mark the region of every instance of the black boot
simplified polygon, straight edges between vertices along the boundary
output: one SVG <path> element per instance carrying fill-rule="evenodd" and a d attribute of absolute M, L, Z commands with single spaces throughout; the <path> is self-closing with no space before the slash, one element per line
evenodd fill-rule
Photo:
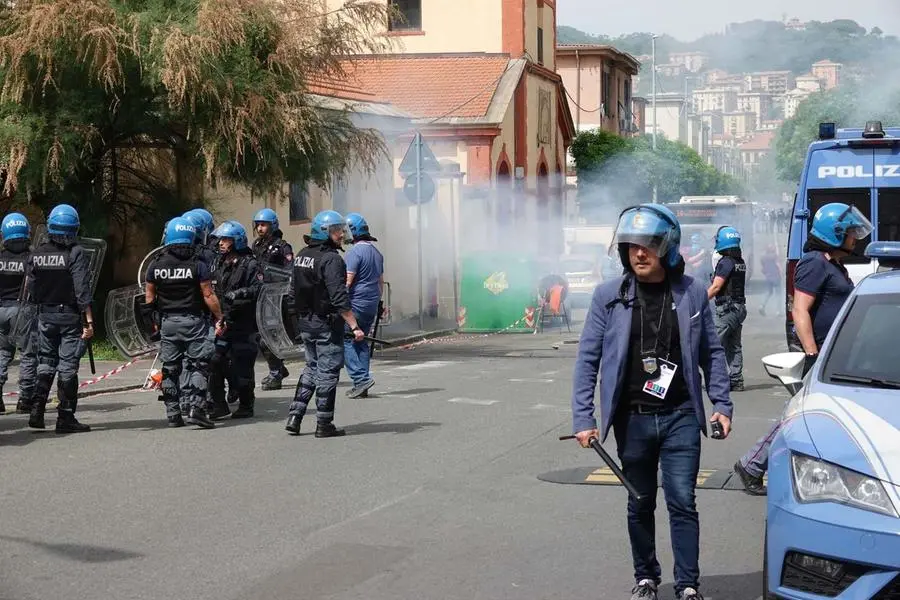
<path fill-rule="evenodd" d="M 180 413 L 169 417 L 168 418 L 168 426 L 171 428 L 175 428 L 184 427 L 185 423 Z"/>
<path fill-rule="evenodd" d="M 285 430 L 289 432 L 292 435 L 299 435 L 301 426 L 301 417 L 295 415 L 291 415 L 288 419 L 285 426 Z"/>
<path fill-rule="evenodd" d="M 59 411 L 55 431 L 58 434 L 82 433 L 91 431 L 91 428 L 87 425 L 80 423 L 75 417 L 74 412 L 64 411 Z"/>
<path fill-rule="evenodd" d="M 210 419 L 214 421 L 223 419 L 231 414 L 227 404 L 223 402 L 214 402 L 212 412 L 210 415 Z"/>
<path fill-rule="evenodd" d="M 273 391 L 282 389 L 282 377 L 280 376 L 275 377 L 269 376 L 268 380 L 264 379 L 261 388 L 264 391 Z"/>
<path fill-rule="evenodd" d="M 325 438 L 340 437 L 346 434 L 345 430 L 336 428 L 332 423 L 319 423 L 316 428 L 315 437 L 318 438 Z"/>
<path fill-rule="evenodd" d="M 202 428 L 209 429 L 215 428 L 215 424 L 209 417 L 204 409 L 197 407 L 193 407 L 190 411 L 188 422 Z"/>
<path fill-rule="evenodd" d="M 237 419 L 252 418 L 254 415 L 255 396 L 252 387 L 240 389 L 240 404 L 237 410 L 232 413 L 232 419 Z"/>
<path fill-rule="evenodd" d="M 45 430 L 45 421 L 44 417 L 45 411 L 45 403 L 37 403 L 32 406 L 30 413 L 30 416 L 28 424 L 29 428 Z"/>
<path fill-rule="evenodd" d="M 229 387 L 227 395 L 227 404 L 233 404 L 238 401 L 239 397 L 238 391 Z"/>
<path fill-rule="evenodd" d="M 2 390 L 0 390 L 0 414 L 5 414 L 6 412 L 6 407 L 4 402 L 2 398 Z"/>
<path fill-rule="evenodd" d="M 282 379 L 288 377 L 289 373 L 289 372 L 282 362 L 282 364 L 280 370 L 280 375 Z"/>
<path fill-rule="evenodd" d="M 21 399 L 17 402 L 16 409 L 16 414 L 30 414 L 33 406 L 33 402 L 28 400 L 21 400 Z"/>

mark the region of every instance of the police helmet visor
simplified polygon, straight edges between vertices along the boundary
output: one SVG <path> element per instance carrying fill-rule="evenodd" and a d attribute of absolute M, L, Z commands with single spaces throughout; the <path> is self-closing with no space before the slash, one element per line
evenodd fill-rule
<path fill-rule="evenodd" d="M 865 240 L 873 231 L 873 224 L 854 206 L 850 206 L 846 212 L 840 217 L 839 222 L 845 224 L 845 230 L 846 234 L 852 236 L 857 240 Z"/>
<path fill-rule="evenodd" d="M 675 240 L 675 227 L 664 216 L 649 208 L 641 207 L 626 210 L 620 217 L 608 254 L 612 256 L 618 253 L 619 244 L 637 245 L 646 248 L 661 257 L 676 245 Z"/>

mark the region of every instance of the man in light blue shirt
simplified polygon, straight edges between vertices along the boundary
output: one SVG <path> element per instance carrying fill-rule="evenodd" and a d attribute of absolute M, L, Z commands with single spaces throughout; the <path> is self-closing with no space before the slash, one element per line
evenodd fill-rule
<path fill-rule="evenodd" d="M 370 235 L 367 221 L 359 213 L 350 213 L 345 220 L 353 239 L 353 245 L 346 255 L 347 283 L 352 309 L 360 328 L 368 334 L 373 326 L 382 294 L 384 279 L 383 256 L 373 243 L 378 240 Z M 345 365 L 354 386 L 346 393 L 349 398 L 366 397 L 369 389 L 376 383 L 369 373 L 370 357 L 370 347 L 367 341 L 356 342 L 351 339 L 344 339 Z"/>

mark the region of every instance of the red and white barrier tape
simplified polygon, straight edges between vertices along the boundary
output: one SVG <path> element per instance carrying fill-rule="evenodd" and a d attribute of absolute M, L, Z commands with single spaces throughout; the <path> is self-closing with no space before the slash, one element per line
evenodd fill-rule
<path fill-rule="evenodd" d="M 141 358 L 138 358 L 125 363 L 106 373 L 89 380 L 79 383 L 79 389 L 95 384 L 103 380 L 118 374 L 141 360 Z M 18 396 L 20 392 L 16 391 L 17 392 L 8 392 L 3 394 L 3 397 L 7 397 Z"/>

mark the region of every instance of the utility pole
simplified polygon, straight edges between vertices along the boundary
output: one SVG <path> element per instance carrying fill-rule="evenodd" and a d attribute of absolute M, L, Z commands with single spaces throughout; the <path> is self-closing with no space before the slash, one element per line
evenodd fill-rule
<path fill-rule="evenodd" d="M 656 53 L 656 40 L 658 36 L 656 34 L 652 34 L 652 87 L 652 119 L 653 123 L 652 138 L 652 146 L 654 153 L 657 151 L 657 129 L 658 125 L 657 116 L 657 76 Z M 654 183 L 653 192 L 653 204 L 657 203 L 658 197 L 658 187 Z"/>

